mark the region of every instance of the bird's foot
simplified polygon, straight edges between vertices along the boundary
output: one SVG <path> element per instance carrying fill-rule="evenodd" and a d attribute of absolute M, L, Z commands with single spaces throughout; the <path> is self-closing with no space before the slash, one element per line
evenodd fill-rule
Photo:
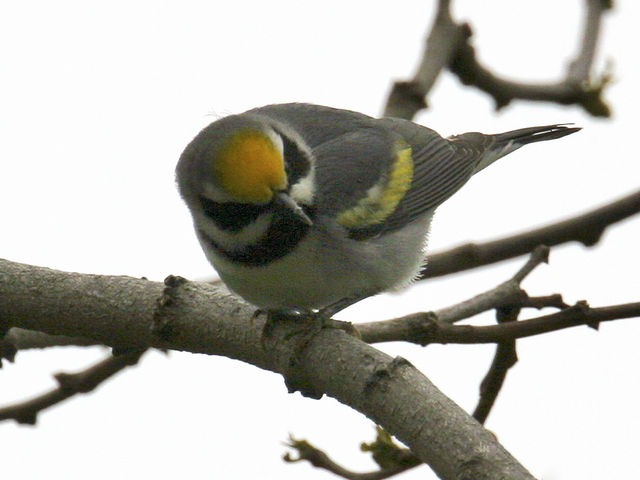
<path fill-rule="evenodd" d="M 282 337 L 287 340 L 297 335 L 304 337 L 309 337 L 304 346 L 316 335 L 323 329 L 328 328 L 333 328 L 341 330 L 354 337 L 361 338 L 356 328 L 351 322 L 332 319 L 325 315 L 324 310 L 318 311 L 276 310 L 265 310 L 257 309 L 252 318 L 254 320 L 263 313 L 267 315 L 262 334 L 262 342 L 264 347 L 265 341 L 273 337 L 273 334 L 278 325 L 282 325 L 287 330 Z"/>

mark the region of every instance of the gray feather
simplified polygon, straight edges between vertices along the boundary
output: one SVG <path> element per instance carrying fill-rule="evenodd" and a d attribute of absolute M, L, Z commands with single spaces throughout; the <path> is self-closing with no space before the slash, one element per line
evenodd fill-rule
<path fill-rule="evenodd" d="M 567 126 L 562 124 L 519 129 L 495 135 L 489 135 L 473 132 L 455 136 L 445 139 L 432 130 L 409 121 L 390 118 L 378 120 L 388 128 L 401 135 L 412 146 L 414 165 L 414 176 L 411 187 L 392 215 L 370 234 L 376 234 L 397 229 L 432 211 L 461 188 L 473 175 L 498 159 L 529 143 L 560 138 L 580 130 L 580 128 Z"/>
<path fill-rule="evenodd" d="M 572 134 L 582 129 L 578 127 L 569 127 L 568 124 L 557 124 L 544 126 L 524 128 L 493 135 L 486 135 L 479 133 L 466 133 L 448 138 L 455 144 L 466 144 L 466 147 L 477 150 L 481 155 L 475 168 L 474 173 L 478 172 L 504 156 L 527 144 L 560 138 Z"/>

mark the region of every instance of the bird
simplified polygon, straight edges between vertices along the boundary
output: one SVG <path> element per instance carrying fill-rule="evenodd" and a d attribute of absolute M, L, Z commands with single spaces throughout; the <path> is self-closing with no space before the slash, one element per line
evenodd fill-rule
<path fill-rule="evenodd" d="M 561 138 L 581 129 L 566 123 L 524 128 L 492 135 L 472 132 L 444 138 L 431 129 L 408 120 L 396 118 L 374 118 L 358 112 L 305 103 L 272 104 L 221 118 L 202 129 L 182 152 L 176 168 L 177 187 L 192 216 L 196 235 L 206 256 L 228 288 L 260 310 L 270 312 L 323 312 L 330 316 L 363 298 L 411 285 L 424 265 L 428 232 L 435 209 L 460 189 L 472 176 L 504 156 L 530 143 Z"/>

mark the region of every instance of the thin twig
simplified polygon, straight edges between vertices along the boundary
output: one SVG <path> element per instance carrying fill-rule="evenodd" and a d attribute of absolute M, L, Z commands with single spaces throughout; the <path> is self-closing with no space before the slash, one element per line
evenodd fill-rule
<path fill-rule="evenodd" d="M 611 225 L 627 218 L 640 212 L 640 190 L 603 206 L 574 217 L 522 233 L 496 240 L 478 244 L 470 243 L 442 252 L 433 254 L 428 256 L 427 265 L 420 275 L 421 280 L 450 274 L 494 263 L 529 253 L 538 245 L 546 245 L 550 247 L 572 241 L 577 241 L 586 246 L 593 246 L 599 241 L 604 231 Z"/>
<path fill-rule="evenodd" d="M 484 424 L 491 410 L 504 383 L 508 371 L 517 363 L 516 340 L 509 340 L 498 343 L 492 363 L 480 386 L 480 397 L 477 405 L 472 416 L 482 424 Z M 518 307 L 507 307 L 497 309 L 496 314 L 498 324 L 517 321 L 520 310 Z"/>
<path fill-rule="evenodd" d="M 9 419 L 13 419 L 19 423 L 32 425 L 36 423 L 38 413 L 47 408 L 63 401 L 76 394 L 90 392 L 103 382 L 120 371 L 129 366 L 136 364 L 144 351 L 137 351 L 115 356 L 110 356 L 83 371 L 71 374 L 67 373 L 60 373 L 53 375 L 59 386 L 50 391 L 26 401 L 12 405 L 0 408 L 0 421 Z"/>
<path fill-rule="evenodd" d="M 550 248 L 544 245 L 540 245 L 531 252 L 530 257 L 523 267 L 510 279 L 491 290 L 456 305 L 438 310 L 435 314 L 439 321 L 447 323 L 454 323 L 495 308 L 510 306 L 541 308 L 552 306 L 563 309 L 567 306 L 562 300 L 561 296 L 556 294 L 545 298 L 532 299 L 520 286 L 521 282 L 538 266 L 543 263 L 548 263 Z"/>
<path fill-rule="evenodd" d="M 640 317 L 640 302 L 630 303 L 604 307 L 594 308 L 589 307 L 586 302 L 582 301 L 559 312 L 535 318 L 497 325 L 484 326 L 454 325 L 438 321 L 432 312 L 418 313 L 411 316 L 403 317 L 406 322 L 413 322 L 415 330 L 410 341 L 423 345 L 434 343 L 445 344 L 451 343 L 464 344 L 476 344 L 495 343 L 547 333 L 563 329 L 585 325 L 596 329 L 601 322 Z M 421 334 L 416 330 L 421 325 Z M 393 341 L 393 339 L 387 339 L 383 341 Z"/>
<path fill-rule="evenodd" d="M 489 414 L 494 405 L 498 395 L 504 384 L 508 372 L 518 361 L 515 339 L 498 342 L 491 365 L 480 386 L 480 398 L 472 416 L 482 424 L 486 422 Z M 562 309 L 569 307 L 562 300 L 558 294 L 545 297 L 528 297 L 528 303 L 539 308 L 550 306 Z M 505 306 L 496 308 L 496 315 L 498 324 L 517 321 L 522 307 Z M 539 264 L 543 252 L 538 247 L 527 263 L 514 277 L 511 281 L 520 282 Z"/>
<path fill-rule="evenodd" d="M 603 9 L 601 0 L 586 0 L 587 12 L 582 41 L 578 55 L 570 64 L 564 79 L 557 82 L 542 84 L 531 84 L 512 81 L 499 77 L 478 62 L 474 47 L 468 42 L 463 44 L 448 67 L 457 76 L 463 84 L 474 86 L 488 94 L 494 99 L 496 109 L 501 109 L 515 99 L 552 102 L 564 105 L 579 105 L 590 114 L 600 117 L 608 117 L 612 114 L 610 108 L 602 97 L 603 90 L 610 83 L 611 75 L 605 71 L 594 81 L 590 75 L 595 50 L 597 43 Z"/>
<path fill-rule="evenodd" d="M 586 0 L 585 19 L 581 44 L 581 48 L 575 59 L 569 63 L 567 71 L 566 82 L 578 85 L 588 83 L 592 66 L 596 52 L 601 26 L 601 22 L 604 11 L 611 8 L 611 3 L 600 0 Z"/>
<path fill-rule="evenodd" d="M 307 461 L 315 467 L 324 469 L 348 480 L 383 480 L 391 477 L 422 464 L 420 460 L 412 454 L 410 450 L 403 448 L 396 448 L 394 452 L 398 458 L 390 465 L 371 472 L 363 472 L 359 473 L 346 469 L 334 461 L 323 451 L 312 445 L 305 440 L 300 440 L 290 437 L 289 442 L 285 445 L 297 451 L 298 457 L 293 457 L 290 453 L 286 453 L 283 458 L 287 462 L 292 462 Z"/>
<path fill-rule="evenodd" d="M 510 306 L 541 308 L 550 306 L 558 308 L 567 308 L 560 295 L 531 298 L 519 285 L 532 270 L 539 265 L 548 261 L 549 248 L 545 246 L 539 246 L 532 253 L 528 261 L 513 277 L 492 289 L 460 303 L 433 312 L 413 314 L 399 318 L 382 321 L 360 323 L 356 327 L 363 340 L 369 343 L 374 343 L 405 340 L 420 343 L 425 330 L 429 330 L 434 322 L 441 324 L 452 324 L 492 309 Z"/>
<path fill-rule="evenodd" d="M 433 24 L 427 37 L 421 61 L 413 78 L 408 81 L 399 81 L 395 82 L 389 95 L 383 116 L 409 119 L 413 118 L 417 112 L 427 107 L 426 96 L 433 86 L 441 71 L 447 67 L 455 53 L 460 47 L 461 42 L 465 41 L 470 32 L 466 25 L 458 25 L 451 18 L 449 0 L 440 0 Z"/>

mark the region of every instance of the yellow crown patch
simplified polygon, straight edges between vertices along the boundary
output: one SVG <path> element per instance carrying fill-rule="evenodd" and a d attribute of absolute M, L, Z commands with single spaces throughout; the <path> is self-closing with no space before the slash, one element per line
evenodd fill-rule
<path fill-rule="evenodd" d="M 260 204 L 269 202 L 273 197 L 273 192 L 285 189 L 287 185 L 287 181 L 282 154 L 271 138 L 264 131 L 253 129 L 243 129 L 231 136 L 223 146 L 215 160 L 214 167 L 217 178 L 222 188 L 229 194 L 240 202 Z"/>

